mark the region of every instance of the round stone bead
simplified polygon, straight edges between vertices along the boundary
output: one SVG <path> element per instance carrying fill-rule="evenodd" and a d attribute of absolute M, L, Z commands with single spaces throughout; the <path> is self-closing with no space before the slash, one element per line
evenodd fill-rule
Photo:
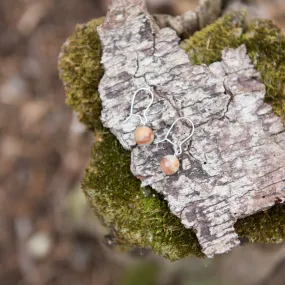
<path fill-rule="evenodd" d="M 154 139 L 154 134 L 152 130 L 149 127 L 144 126 L 136 128 L 135 133 L 135 140 L 137 144 L 142 145 L 148 145 L 152 143 Z"/>
<path fill-rule="evenodd" d="M 178 158 L 174 155 L 165 155 L 160 162 L 160 167 L 163 173 L 164 173 L 167 175 L 172 175 L 176 173 L 178 171 L 180 163 L 179 162 Z"/>

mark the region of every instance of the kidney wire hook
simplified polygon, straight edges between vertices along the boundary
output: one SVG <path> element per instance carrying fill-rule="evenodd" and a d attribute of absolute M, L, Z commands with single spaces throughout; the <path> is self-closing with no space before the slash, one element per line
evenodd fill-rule
<path fill-rule="evenodd" d="M 146 88 L 139 88 L 134 94 L 132 99 L 130 111 L 130 114 L 124 122 L 127 122 L 133 115 L 139 117 L 142 124 L 145 125 L 148 121 L 146 114 L 152 104 L 154 100 L 154 96 L 152 91 L 150 89 Z M 136 96 L 140 91 L 146 91 L 151 94 L 151 100 L 147 107 L 144 111 L 143 114 L 143 118 L 141 115 L 137 114 L 133 114 L 134 104 Z"/>
<path fill-rule="evenodd" d="M 174 148 L 175 155 L 180 155 L 182 152 L 182 145 L 193 136 L 195 129 L 194 123 L 189 118 L 185 117 L 181 117 L 177 119 L 176 119 L 169 129 L 164 139 L 157 142 L 155 144 L 161 143 L 165 141 L 167 141 L 173 145 L 174 147 Z M 172 142 L 168 137 L 172 129 L 177 122 L 183 119 L 184 119 L 190 122 L 192 127 L 192 129 L 190 135 L 180 142 L 178 145 Z"/>

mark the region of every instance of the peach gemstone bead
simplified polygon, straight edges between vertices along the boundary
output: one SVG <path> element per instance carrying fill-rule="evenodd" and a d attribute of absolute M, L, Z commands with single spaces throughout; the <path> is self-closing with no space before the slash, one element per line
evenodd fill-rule
<path fill-rule="evenodd" d="M 167 175 L 172 175 L 176 173 L 178 171 L 180 163 L 179 162 L 178 158 L 174 155 L 165 155 L 160 162 L 160 167 L 163 173 L 164 173 Z"/>
<path fill-rule="evenodd" d="M 142 145 L 148 145 L 152 143 L 154 139 L 154 134 L 152 130 L 149 127 L 144 126 L 136 128 L 135 133 L 135 140 L 137 144 Z"/>

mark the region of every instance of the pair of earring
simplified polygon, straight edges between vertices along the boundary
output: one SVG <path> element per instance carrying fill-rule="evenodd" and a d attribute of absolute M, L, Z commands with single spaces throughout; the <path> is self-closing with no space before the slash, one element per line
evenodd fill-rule
<path fill-rule="evenodd" d="M 176 173 L 179 169 L 180 164 L 178 158 L 182 153 L 182 145 L 192 137 L 194 133 L 195 127 L 193 122 L 188 118 L 184 117 L 180 117 L 173 122 L 166 135 L 165 138 L 155 143 L 158 144 L 166 141 L 173 145 L 174 155 L 168 155 L 164 156 L 160 162 L 160 167 L 163 173 L 167 175 L 172 175 Z M 137 127 L 134 133 L 134 139 L 138 145 L 148 145 L 152 143 L 154 139 L 154 132 L 148 127 L 146 125 L 148 121 L 146 114 L 153 102 L 154 98 L 153 92 L 147 88 L 140 88 L 134 93 L 131 104 L 130 114 L 124 122 L 126 122 L 133 116 L 139 117 L 142 126 Z M 175 124 L 179 121 L 184 119 L 188 121 L 191 125 L 191 132 L 188 137 L 187 137 L 178 144 L 176 144 L 169 139 L 168 137 Z M 147 107 L 143 113 L 143 118 L 141 115 L 133 113 L 134 104 L 136 96 L 140 91 L 147 91 L 151 96 L 151 100 Z"/>

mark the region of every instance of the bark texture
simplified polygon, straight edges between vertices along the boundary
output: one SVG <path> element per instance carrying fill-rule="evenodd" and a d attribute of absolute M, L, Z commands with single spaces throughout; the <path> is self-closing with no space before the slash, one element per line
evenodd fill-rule
<path fill-rule="evenodd" d="M 105 71 L 99 86 L 102 108 L 101 120 L 104 126 L 110 128 L 125 149 L 132 150 L 131 169 L 134 175 L 142 178 L 142 186 L 150 186 L 164 195 L 172 212 L 180 218 L 185 227 L 194 228 L 203 251 L 208 257 L 226 252 L 240 243 L 233 225 L 238 219 L 268 208 L 278 202 L 283 202 L 285 195 L 285 130 L 280 120 L 272 111 L 271 107 L 264 103 L 265 87 L 260 81 L 260 75 L 254 68 L 246 52 L 245 46 L 224 50 L 221 62 L 212 63 L 209 67 L 202 65 L 191 65 L 187 55 L 178 45 L 179 39 L 174 31 L 169 28 L 159 29 L 147 11 L 143 0 L 114 0 L 103 24 L 98 29 L 103 48 L 102 61 Z M 135 146 L 133 135 L 135 128 L 141 124 L 135 116 L 125 124 L 124 121 L 129 114 L 131 100 L 135 91 L 142 87 L 151 88 L 154 92 L 154 102 L 148 113 L 150 121 L 148 125 L 156 132 L 156 142 L 164 137 L 168 129 L 174 120 L 182 116 L 192 119 L 196 127 L 196 131 L 180 157 L 181 165 L 179 172 L 173 176 L 164 177 L 159 168 L 159 162 L 164 155 L 173 154 L 172 146 L 168 142 L 141 147 Z M 173 141 L 181 141 L 192 129 L 182 121 L 173 128 L 171 135 Z M 148 94 L 141 93 L 136 98 L 135 113 L 142 113 L 149 102 Z"/>

